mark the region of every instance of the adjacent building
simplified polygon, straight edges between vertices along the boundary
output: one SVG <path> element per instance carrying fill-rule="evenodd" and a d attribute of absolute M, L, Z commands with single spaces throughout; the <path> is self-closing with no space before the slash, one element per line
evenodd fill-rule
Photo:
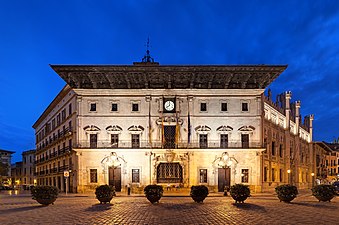
<path fill-rule="evenodd" d="M 252 190 L 257 192 L 271 190 L 278 184 L 292 183 L 303 189 L 311 186 L 312 159 L 312 124 L 313 116 L 308 116 L 302 121 L 300 117 L 300 102 L 290 103 L 291 93 L 286 91 L 278 102 L 273 103 L 270 94 L 266 97 L 264 92 L 268 85 L 286 69 L 287 65 L 277 65 L 217 66 L 159 65 L 147 54 L 141 63 L 126 66 L 116 65 L 90 65 L 86 66 L 74 65 L 51 65 L 52 69 L 67 83 L 34 124 L 36 139 L 36 161 L 37 183 L 43 185 L 54 185 L 63 191 L 81 192 L 94 189 L 98 184 L 113 184 L 118 192 L 129 184 L 135 189 L 153 183 L 164 185 L 173 185 L 185 188 L 199 184 L 207 185 L 211 191 L 223 191 L 224 187 L 237 183 L 248 184 Z"/>
<path fill-rule="evenodd" d="M 0 161 L 1 165 L 0 172 L 0 185 L 9 185 L 10 181 L 11 173 L 11 162 L 12 154 L 16 153 L 12 151 L 4 150 L 0 149 Z"/>
<path fill-rule="evenodd" d="M 316 172 L 315 177 L 319 184 L 320 183 L 331 183 L 334 181 L 339 180 L 339 143 L 329 143 L 322 141 L 324 142 L 314 142 L 313 147 L 315 151 L 314 153 L 316 158 L 316 165 L 315 163 L 316 168 L 315 170 Z"/>
<path fill-rule="evenodd" d="M 27 150 L 22 153 L 22 183 L 23 189 L 30 189 L 28 188 L 36 184 L 35 167 L 35 150 Z"/>

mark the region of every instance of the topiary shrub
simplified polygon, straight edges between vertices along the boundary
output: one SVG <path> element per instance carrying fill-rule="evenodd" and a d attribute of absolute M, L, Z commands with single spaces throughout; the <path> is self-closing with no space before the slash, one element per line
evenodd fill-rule
<path fill-rule="evenodd" d="M 231 197 L 235 200 L 235 203 L 244 203 L 245 200 L 249 197 L 250 197 L 250 190 L 248 186 L 247 185 L 239 184 L 234 184 L 236 185 L 232 185 L 230 189 L 230 193 Z"/>
<path fill-rule="evenodd" d="M 297 187 L 293 185 L 285 184 L 284 185 L 280 185 L 275 188 L 275 192 L 276 192 L 278 197 L 280 201 L 281 203 L 281 201 L 289 203 L 290 202 L 296 197 L 297 197 L 298 193 Z"/>
<path fill-rule="evenodd" d="M 321 185 L 316 185 L 316 186 L 312 188 L 312 195 L 316 197 L 319 201 L 331 201 L 331 199 L 335 197 L 336 193 L 335 187 L 333 185 L 319 184 Z"/>
<path fill-rule="evenodd" d="M 146 196 L 146 197 L 152 204 L 157 203 L 158 203 L 160 199 L 163 195 L 163 187 L 159 185 L 155 185 L 156 184 L 152 185 L 147 185 L 144 189 L 144 193 Z"/>
<path fill-rule="evenodd" d="M 206 198 L 209 193 L 208 188 L 204 185 L 199 185 L 195 186 L 192 186 L 191 188 L 190 195 L 194 201 L 198 203 L 202 203 L 205 198 Z"/>
<path fill-rule="evenodd" d="M 100 204 L 104 203 L 110 203 L 110 202 L 115 194 L 115 188 L 114 186 L 104 185 L 100 185 L 100 186 L 96 188 L 95 194 L 97 199 L 99 200 Z"/>
<path fill-rule="evenodd" d="M 58 196 L 59 191 L 57 187 L 53 186 L 35 186 L 31 189 L 31 193 L 32 199 L 36 200 L 39 203 L 46 206 L 50 204 L 54 204 Z"/>

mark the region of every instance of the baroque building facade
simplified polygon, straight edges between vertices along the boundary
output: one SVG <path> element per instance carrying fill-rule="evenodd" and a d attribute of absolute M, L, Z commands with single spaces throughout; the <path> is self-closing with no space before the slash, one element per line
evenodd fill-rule
<path fill-rule="evenodd" d="M 211 191 L 223 191 L 225 186 L 241 183 L 249 185 L 252 190 L 257 192 L 270 190 L 279 184 L 292 182 L 302 188 L 309 187 L 312 167 L 312 115 L 303 124 L 300 120 L 298 101 L 294 109 L 291 109 L 290 92 L 285 93 L 284 106 L 273 103 L 264 93 L 267 86 L 285 70 L 287 66 L 254 65 L 250 66 L 162 66 L 152 61 L 146 61 L 129 66 L 79 66 L 53 65 L 52 68 L 67 84 L 47 108 L 33 126 L 36 136 L 37 184 L 54 185 L 63 191 L 80 192 L 90 190 L 101 184 L 113 184 L 118 192 L 130 184 L 134 189 L 152 183 L 186 188 L 198 184 L 207 185 Z"/>

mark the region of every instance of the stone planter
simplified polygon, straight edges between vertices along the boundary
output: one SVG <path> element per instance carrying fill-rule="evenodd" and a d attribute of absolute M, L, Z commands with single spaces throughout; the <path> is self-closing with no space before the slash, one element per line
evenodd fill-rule
<path fill-rule="evenodd" d="M 146 195 L 146 197 L 152 204 L 157 203 L 159 203 L 159 201 L 161 198 L 161 196 L 157 195 Z"/>
<path fill-rule="evenodd" d="M 244 203 L 244 201 L 249 197 L 246 195 L 236 195 L 236 196 L 231 194 L 232 197 L 235 201 L 235 203 Z"/>
<path fill-rule="evenodd" d="M 113 196 L 109 197 L 97 197 L 98 201 L 99 199 L 100 204 L 103 204 L 110 203 L 110 202 L 113 198 Z"/>
<path fill-rule="evenodd" d="M 289 203 L 297 196 L 294 195 L 289 195 L 285 196 L 287 195 L 283 196 L 278 194 L 278 196 L 279 200 L 284 202 Z"/>
<path fill-rule="evenodd" d="M 204 196 L 191 196 L 194 201 L 198 203 L 202 203 L 206 197 Z"/>
<path fill-rule="evenodd" d="M 53 205 L 56 200 L 56 198 L 46 199 L 36 198 L 38 199 L 35 199 L 37 202 L 45 206 L 47 206 L 51 204 Z"/>

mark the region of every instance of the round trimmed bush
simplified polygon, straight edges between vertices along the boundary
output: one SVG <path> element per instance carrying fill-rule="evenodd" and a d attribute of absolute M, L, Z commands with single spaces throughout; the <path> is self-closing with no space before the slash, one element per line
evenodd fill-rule
<path fill-rule="evenodd" d="M 321 184 L 320 185 L 316 185 L 316 186 L 312 188 L 312 195 L 316 197 L 319 201 L 326 201 L 330 202 L 332 198 L 334 198 L 336 194 L 336 191 L 334 186 L 333 185 Z"/>
<path fill-rule="evenodd" d="M 245 200 L 249 197 L 250 197 L 250 190 L 248 186 L 243 184 L 234 184 L 236 185 L 232 185 L 230 189 L 230 193 L 231 197 L 235 200 L 235 203 L 244 203 Z"/>
<path fill-rule="evenodd" d="M 202 203 L 206 197 L 207 197 L 209 193 L 208 188 L 204 185 L 196 185 L 191 187 L 190 195 L 194 201 L 198 203 Z"/>
<path fill-rule="evenodd" d="M 276 192 L 279 199 L 281 201 L 289 203 L 290 202 L 296 197 L 297 197 L 298 193 L 297 187 L 293 185 L 285 184 L 284 185 L 280 185 L 275 188 L 275 192 Z"/>
<path fill-rule="evenodd" d="M 99 200 L 100 204 L 104 203 L 110 203 L 110 202 L 115 194 L 115 188 L 114 186 L 104 185 L 100 185 L 100 186 L 96 188 L 95 194 L 97 199 Z"/>

